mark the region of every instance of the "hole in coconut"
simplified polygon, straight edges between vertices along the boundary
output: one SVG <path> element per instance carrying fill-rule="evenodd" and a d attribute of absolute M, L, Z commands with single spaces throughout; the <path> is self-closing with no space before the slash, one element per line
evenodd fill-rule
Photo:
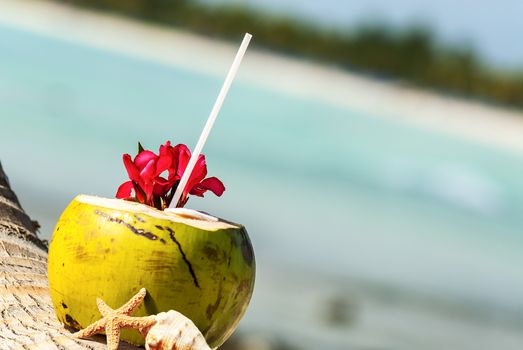
<path fill-rule="evenodd" d="M 168 208 L 164 210 L 165 212 L 172 213 L 178 216 L 186 219 L 199 220 L 207 221 L 211 222 L 215 222 L 220 221 L 215 217 L 195 210 L 184 208 Z"/>

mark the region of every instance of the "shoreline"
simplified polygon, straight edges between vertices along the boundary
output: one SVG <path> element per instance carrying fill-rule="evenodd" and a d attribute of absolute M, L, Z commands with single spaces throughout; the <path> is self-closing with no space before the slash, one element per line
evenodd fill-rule
<path fill-rule="evenodd" d="M 523 155 L 523 111 L 515 110 L 447 96 L 394 83 L 376 80 L 334 67 L 251 48 L 247 53 L 237 78 L 241 81 L 295 96 L 299 98 L 311 99 L 338 107 L 401 123 L 444 133 Z M 224 77 L 236 50 L 236 45 L 176 29 L 141 22 L 113 15 L 94 12 L 56 3 L 39 0 L 28 0 L 21 2 L 14 0 L 0 0 L 0 24 L 50 37 L 136 57 L 168 65 L 206 73 L 219 77 Z M 180 46 L 191 50 L 179 51 Z"/>

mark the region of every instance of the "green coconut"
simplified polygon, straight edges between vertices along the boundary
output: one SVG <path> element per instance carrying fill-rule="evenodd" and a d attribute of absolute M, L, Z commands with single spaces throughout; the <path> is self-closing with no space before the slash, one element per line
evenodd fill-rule
<path fill-rule="evenodd" d="M 54 230 L 49 249 L 48 271 L 51 296 L 58 319 L 63 323 L 76 329 L 84 328 L 102 317 L 96 307 L 96 298 L 101 297 L 110 307 L 119 307 L 143 287 L 148 293 L 142 305 L 136 312 L 135 316 L 144 316 L 172 310 L 180 312 L 193 321 L 203 334 L 211 348 L 218 347 L 232 334 L 246 310 L 253 291 L 255 275 L 255 261 L 251 243 L 244 227 L 218 218 L 189 209 L 160 211 L 140 203 L 83 195 L 79 195 L 64 210 Z M 123 330 L 122 339 L 134 344 L 143 345 L 143 338 L 136 330 Z"/>

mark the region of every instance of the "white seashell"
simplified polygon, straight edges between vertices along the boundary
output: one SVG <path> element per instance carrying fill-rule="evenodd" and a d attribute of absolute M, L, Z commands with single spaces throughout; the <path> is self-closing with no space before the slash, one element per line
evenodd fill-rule
<path fill-rule="evenodd" d="M 145 341 L 146 350 L 211 350 L 202 334 L 190 319 L 186 317 L 182 314 L 173 310 L 160 313 L 156 315 L 156 323 L 150 329 L 147 334 Z"/>

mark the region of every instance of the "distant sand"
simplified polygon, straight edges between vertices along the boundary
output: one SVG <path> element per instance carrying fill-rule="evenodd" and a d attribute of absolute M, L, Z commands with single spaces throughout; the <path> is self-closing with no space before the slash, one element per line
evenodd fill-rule
<path fill-rule="evenodd" d="M 496 147 L 502 148 L 523 154 L 523 112 L 477 103 L 371 79 L 339 69 L 254 49 L 249 50 L 240 70 L 238 79 L 301 97 L 325 102 L 339 107 L 362 112 L 379 117 L 390 118 L 396 121 L 443 132 Z M 235 45 L 182 31 L 144 23 L 115 16 L 73 8 L 67 5 L 35 0 L 0 0 L 0 24 L 95 47 L 127 54 L 146 59 L 224 77 L 236 50 Z M 256 33 L 254 33 L 253 45 L 256 45 Z M 238 44 L 241 38 L 239 33 Z"/>

